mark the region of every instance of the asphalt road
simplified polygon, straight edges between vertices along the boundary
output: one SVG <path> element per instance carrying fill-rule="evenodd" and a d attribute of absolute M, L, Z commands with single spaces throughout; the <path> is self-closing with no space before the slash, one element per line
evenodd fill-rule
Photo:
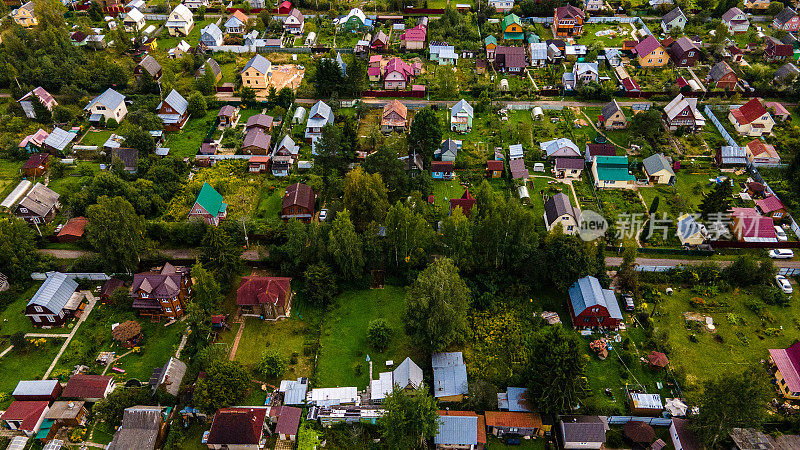
<path fill-rule="evenodd" d="M 730 265 L 733 261 L 727 260 L 699 259 L 681 259 L 659 258 L 636 258 L 637 265 L 667 266 L 688 265 L 697 265 L 708 262 L 713 262 L 722 267 Z M 800 261 L 792 260 L 783 260 L 775 259 L 774 262 L 776 267 L 781 268 L 800 268 Z M 622 257 L 605 257 L 606 266 L 619 266 L 622 262 Z"/>

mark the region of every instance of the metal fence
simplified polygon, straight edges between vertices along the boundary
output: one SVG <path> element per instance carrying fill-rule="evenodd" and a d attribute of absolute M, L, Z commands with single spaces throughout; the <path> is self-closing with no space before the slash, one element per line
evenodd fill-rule
<path fill-rule="evenodd" d="M 145 19 L 149 21 L 165 21 L 168 19 L 168 15 L 164 14 L 151 14 L 147 13 L 149 14 L 144 14 Z"/>
<path fill-rule="evenodd" d="M 793 276 L 800 275 L 800 269 L 796 268 L 782 267 L 778 269 L 778 274 L 780 275 L 789 276 Z"/>
<path fill-rule="evenodd" d="M 638 17 L 620 17 L 612 16 L 608 17 L 600 16 L 592 17 L 586 20 L 586 23 L 622 23 L 627 24 L 634 23 L 640 23 L 641 19 Z"/>
<path fill-rule="evenodd" d="M 704 106 L 704 111 L 709 118 L 721 134 L 728 144 L 733 147 L 739 147 L 739 144 L 733 139 L 725 128 L 712 112 L 711 108 L 707 105 Z"/>
<path fill-rule="evenodd" d="M 103 273 L 64 273 L 69 277 L 78 280 L 105 281 L 109 280 L 110 278 L 107 274 Z M 47 272 L 45 273 L 35 272 L 31 274 L 31 279 L 39 281 L 45 280 L 49 276 L 56 272 Z"/>
<path fill-rule="evenodd" d="M 609 425 L 623 425 L 631 421 L 638 421 L 646 423 L 652 426 L 662 426 L 667 427 L 671 426 L 672 422 L 672 418 L 654 417 L 626 416 L 608 416 L 607 419 Z"/>
<path fill-rule="evenodd" d="M 667 272 L 677 266 L 668 266 L 646 265 L 638 265 L 635 267 L 635 271 L 644 272 Z"/>

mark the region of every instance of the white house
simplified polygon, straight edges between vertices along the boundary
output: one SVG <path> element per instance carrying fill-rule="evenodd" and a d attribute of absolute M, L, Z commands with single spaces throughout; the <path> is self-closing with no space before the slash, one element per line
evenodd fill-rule
<path fill-rule="evenodd" d="M 193 15 L 190 9 L 183 4 L 178 4 L 169 15 L 165 26 L 168 30 L 171 36 L 188 36 L 194 25 Z"/>
<path fill-rule="evenodd" d="M 145 18 L 141 11 L 137 9 L 133 9 L 128 12 L 123 20 L 125 31 L 134 33 L 143 29 L 146 23 Z"/>
<path fill-rule="evenodd" d="M 330 107 L 322 101 L 318 101 L 311 109 L 309 115 L 305 135 L 306 139 L 314 140 L 321 137 L 322 129 L 325 125 L 334 123 L 334 116 Z"/>
<path fill-rule="evenodd" d="M 90 112 L 90 122 L 99 122 L 101 116 L 107 121 L 113 119 L 119 123 L 127 115 L 127 108 L 125 104 L 125 96 L 110 88 L 104 92 L 90 102 L 83 110 Z"/>
<path fill-rule="evenodd" d="M 514 0 L 489 0 L 489 6 L 494 7 L 497 12 L 502 13 L 506 13 L 512 10 L 514 6 L 515 2 Z"/>

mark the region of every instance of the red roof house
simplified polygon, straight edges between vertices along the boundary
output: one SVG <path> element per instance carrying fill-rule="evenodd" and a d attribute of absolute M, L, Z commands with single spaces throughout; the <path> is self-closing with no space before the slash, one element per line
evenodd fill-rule
<path fill-rule="evenodd" d="M 49 408 L 47 401 L 14 401 L 0 417 L 0 421 L 4 422 L 8 429 L 21 431 L 29 437 L 37 433 L 44 419 L 44 417 Z"/>
<path fill-rule="evenodd" d="M 773 219 L 769 217 L 762 216 L 753 208 L 732 208 L 731 213 L 733 234 L 737 240 L 745 242 L 777 242 L 777 238 L 775 233 Z"/>
<path fill-rule="evenodd" d="M 501 177 L 504 169 L 504 164 L 502 160 L 487 160 L 487 173 L 489 177 L 494 178 Z"/>
<path fill-rule="evenodd" d="M 777 196 L 772 195 L 765 198 L 755 200 L 757 211 L 765 216 L 772 217 L 774 220 L 779 221 L 786 217 L 787 212 L 785 207 L 781 201 Z"/>
<path fill-rule="evenodd" d="M 40 176 L 44 175 L 48 168 L 50 160 L 50 155 L 47 153 L 35 153 L 29 157 L 29 158 L 22 167 L 23 173 L 27 176 Z"/>
<path fill-rule="evenodd" d="M 284 318 L 290 315 L 292 297 L 291 284 L 291 278 L 281 277 L 265 277 L 249 276 L 242 278 L 240 286 L 237 291 L 237 305 L 244 310 L 261 316 L 266 319 L 275 319 Z"/>
<path fill-rule="evenodd" d="M 84 217 L 76 217 L 69 220 L 61 229 L 57 235 L 58 242 L 74 242 L 83 237 L 86 225 L 89 221 Z"/>
<path fill-rule="evenodd" d="M 288 406 L 282 406 L 278 418 L 275 430 L 275 433 L 278 434 L 280 440 L 289 441 L 295 441 L 298 432 L 302 411 L 300 408 Z"/>
<path fill-rule="evenodd" d="M 465 216 L 469 217 L 471 212 L 472 207 L 475 205 L 476 201 L 471 195 L 467 189 L 461 198 L 455 199 L 450 199 L 450 215 L 455 207 L 461 207 L 462 211 Z"/>
<path fill-rule="evenodd" d="M 218 410 L 214 417 L 207 441 L 208 447 L 220 448 L 224 446 L 244 448 L 250 446 L 259 447 L 266 426 L 265 421 L 267 413 L 267 408 L 253 408 L 237 407 Z"/>
<path fill-rule="evenodd" d="M 291 2 L 287 0 L 288 1 L 283 1 L 279 6 L 278 10 L 278 14 L 289 14 L 291 11 L 293 6 Z"/>
<path fill-rule="evenodd" d="M 112 376 L 90 375 L 78 374 L 71 377 L 62 393 L 62 397 L 67 398 L 75 398 L 83 400 L 87 402 L 95 402 L 106 397 L 116 387 Z"/>
<path fill-rule="evenodd" d="M 770 349 L 770 362 L 775 379 L 778 386 L 784 397 L 792 399 L 800 399 L 800 342 L 797 342 L 785 349 Z"/>

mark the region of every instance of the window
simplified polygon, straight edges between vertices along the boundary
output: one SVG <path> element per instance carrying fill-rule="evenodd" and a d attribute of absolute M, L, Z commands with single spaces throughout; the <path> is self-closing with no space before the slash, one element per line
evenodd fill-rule
<path fill-rule="evenodd" d="M 172 309 L 169 307 L 167 307 L 163 310 L 167 313 L 172 313 Z"/>
<path fill-rule="evenodd" d="M 54 323 L 55 321 L 54 317 L 51 315 L 47 315 L 49 316 L 46 316 L 49 322 Z"/>
<path fill-rule="evenodd" d="M 43 308 L 42 310 L 41 306 L 35 306 L 35 308 L 34 308 L 36 312 L 43 312 Z"/>
<path fill-rule="evenodd" d="M 34 322 L 37 323 L 41 322 L 41 320 L 39 316 L 34 316 L 36 315 L 32 316 L 31 316 Z"/>
<path fill-rule="evenodd" d="M 176 305 L 175 308 L 176 312 L 182 311 L 181 310 L 181 309 L 180 305 Z"/>

